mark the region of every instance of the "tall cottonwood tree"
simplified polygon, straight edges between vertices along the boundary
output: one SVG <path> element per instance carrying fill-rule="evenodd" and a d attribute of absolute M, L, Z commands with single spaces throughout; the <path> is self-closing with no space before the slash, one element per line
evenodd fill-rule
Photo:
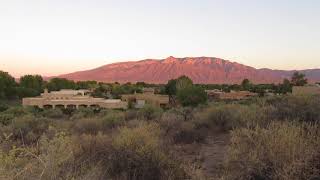
<path fill-rule="evenodd" d="M 29 95 L 27 96 L 33 96 L 40 95 L 40 94 L 43 90 L 44 86 L 44 82 L 42 77 L 39 75 L 25 75 L 20 78 L 20 86 L 21 90 L 28 92 L 29 92 Z"/>
<path fill-rule="evenodd" d="M 14 96 L 15 94 L 15 87 L 17 86 L 17 82 L 16 84 L 15 80 L 8 72 L 0 71 L 0 99 L 10 98 Z"/>
<path fill-rule="evenodd" d="M 306 77 L 305 79 L 305 74 L 297 72 L 293 72 L 295 73 L 293 74 L 291 80 L 291 84 L 295 86 L 303 86 L 307 84 L 308 83 L 308 79 Z"/>

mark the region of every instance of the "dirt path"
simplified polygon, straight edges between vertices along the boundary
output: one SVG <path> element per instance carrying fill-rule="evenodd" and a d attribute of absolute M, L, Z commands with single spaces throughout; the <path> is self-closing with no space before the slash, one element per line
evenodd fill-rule
<path fill-rule="evenodd" d="M 217 134 L 215 135 L 210 135 L 208 136 L 206 141 L 207 143 L 202 145 L 200 155 L 201 153 L 201 159 L 203 160 L 202 164 L 202 168 L 203 172 L 209 180 L 211 180 L 220 179 L 223 168 L 223 164 L 226 157 L 227 150 L 227 146 L 229 142 L 229 138 L 228 134 Z"/>

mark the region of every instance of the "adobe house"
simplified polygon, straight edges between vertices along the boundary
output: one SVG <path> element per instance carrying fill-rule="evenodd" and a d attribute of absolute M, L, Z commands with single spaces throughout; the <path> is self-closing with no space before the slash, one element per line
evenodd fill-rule
<path fill-rule="evenodd" d="M 320 95 L 320 85 L 318 84 L 307 84 L 309 85 L 301 86 L 293 86 L 292 90 L 292 94 L 295 95 Z"/>
<path fill-rule="evenodd" d="M 207 96 L 208 94 L 209 99 L 214 100 L 240 100 L 247 99 L 249 98 L 258 96 L 258 94 L 257 93 L 253 93 L 248 91 L 239 91 L 223 92 L 219 90 L 206 90 Z"/>
<path fill-rule="evenodd" d="M 22 102 L 23 106 L 33 106 L 41 108 L 70 108 L 77 109 L 80 107 L 93 107 L 97 108 L 116 109 L 127 109 L 128 107 L 128 103 L 120 100 L 121 99 L 112 99 L 94 98 L 88 95 L 90 91 L 86 90 L 69 90 L 53 91 L 49 93 L 46 89 L 45 92 L 40 95 L 40 97 L 27 98 L 23 98 Z"/>
<path fill-rule="evenodd" d="M 169 104 L 169 96 L 167 95 L 154 94 L 155 90 L 152 88 L 144 88 L 143 91 L 143 93 L 138 93 L 132 94 L 122 95 L 121 100 L 130 103 L 132 103 L 135 108 L 141 108 L 146 104 L 150 104 L 154 106 L 161 107 L 167 107 Z"/>

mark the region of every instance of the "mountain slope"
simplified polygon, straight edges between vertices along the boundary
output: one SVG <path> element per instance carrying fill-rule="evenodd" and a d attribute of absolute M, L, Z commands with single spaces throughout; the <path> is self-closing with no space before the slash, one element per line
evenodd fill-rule
<path fill-rule="evenodd" d="M 58 76 L 58 77 L 70 79 L 77 81 L 90 80 L 94 80 L 104 82 L 119 82 L 123 83 L 128 82 L 135 82 L 142 81 L 150 83 L 165 83 L 169 80 L 178 77 L 182 75 L 186 75 L 192 79 L 196 83 L 240 83 L 243 79 L 247 78 L 256 83 L 264 83 L 281 82 L 285 78 L 289 78 L 294 71 L 288 71 L 265 69 L 257 69 L 234 62 L 220 59 L 219 58 L 205 57 L 179 58 L 170 57 L 161 60 L 149 59 L 140 61 L 115 63 L 103 66 L 90 70 L 71 73 Z M 320 81 L 320 69 L 312 69 L 310 70 L 306 70 L 300 71 L 306 74 L 311 81 Z"/>

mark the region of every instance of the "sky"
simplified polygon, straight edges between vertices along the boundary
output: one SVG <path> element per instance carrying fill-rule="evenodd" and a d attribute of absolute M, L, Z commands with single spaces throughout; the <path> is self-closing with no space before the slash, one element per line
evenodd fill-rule
<path fill-rule="evenodd" d="M 17 0 L 0 0 L 0 70 L 6 71 L 16 77 L 26 74 L 39 74 L 47 76 L 55 75 L 94 68 L 103 65 L 116 62 L 138 60 L 149 58 L 161 59 L 169 56 L 180 57 L 192 57 L 203 56 L 216 57 L 234 61 L 258 68 L 284 69 L 286 70 L 293 69 L 320 68 L 320 0 L 314 0 Z"/>

